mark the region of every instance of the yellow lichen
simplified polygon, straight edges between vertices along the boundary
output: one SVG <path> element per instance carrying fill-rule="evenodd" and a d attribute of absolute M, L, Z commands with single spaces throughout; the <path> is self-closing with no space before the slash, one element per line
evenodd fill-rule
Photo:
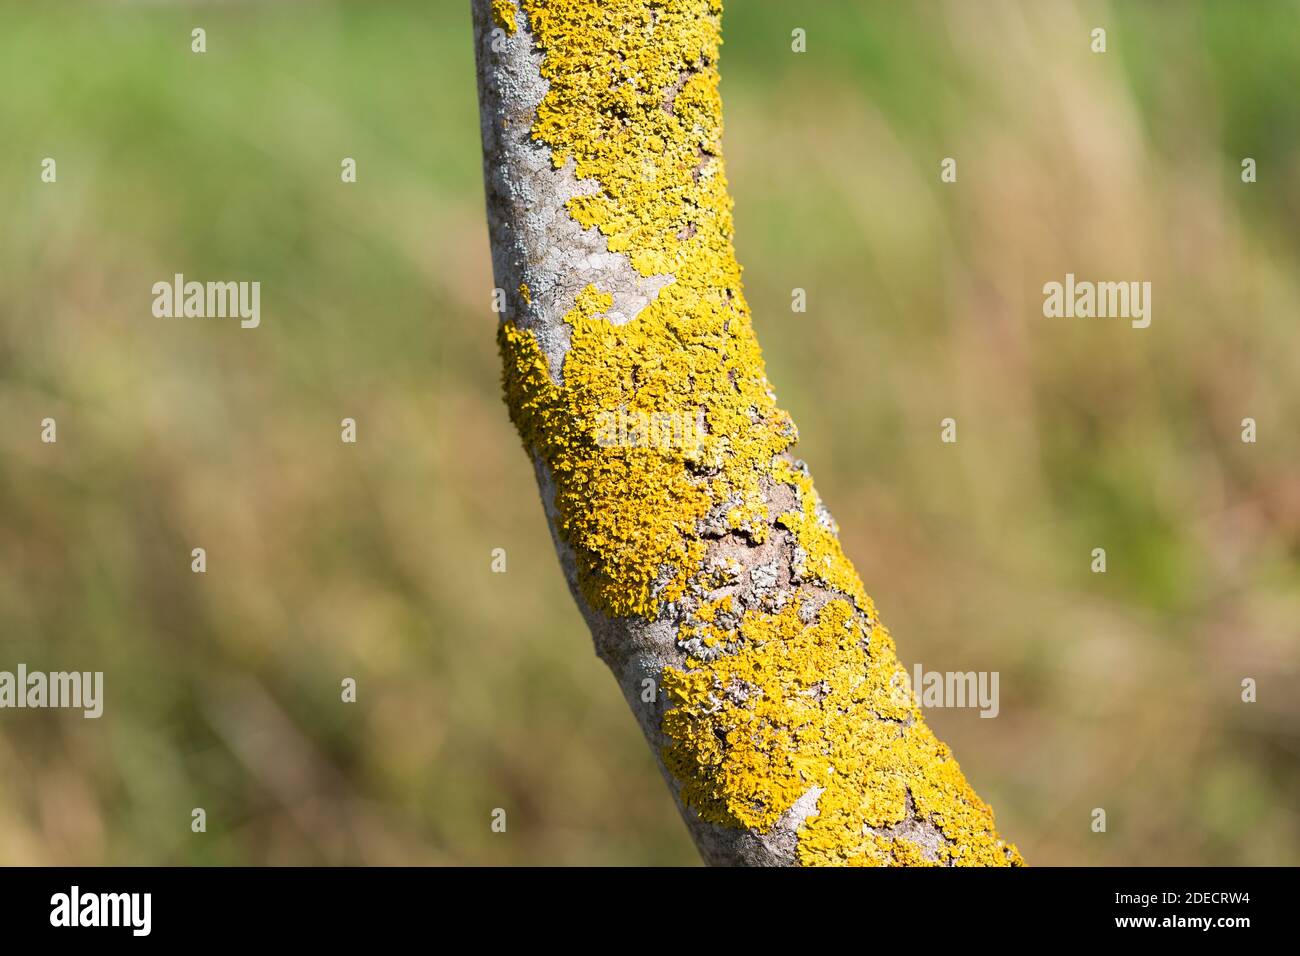
<path fill-rule="evenodd" d="M 580 589 L 591 607 L 612 617 L 656 618 L 674 600 L 690 611 L 679 636 L 710 651 L 664 671 L 666 764 L 681 784 L 683 799 L 707 821 L 765 831 L 813 787 L 821 790 L 816 810 L 798 830 L 798 861 L 807 864 L 1016 863 L 1020 855 L 996 837 L 991 810 L 973 793 L 946 747 L 925 726 L 887 633 L 820 507 L 811 480 L 786 454 L 796 437 L 792 421 L 775 403 L 745 301 L 732 245 L 732 213 L 721 158 L 721 105 L 718 88 L 721 0 L 522 0 L 549 87 L 531 131 L 559 167 L 573 159 L 577 176 L 600 186 L 567 202 L 576 222 L 599 229 L 611 251 L 623 253 L 642 276 L 669 274 L 674 278 L 638 316 L 618 326 L 604 318 L 613 298 L 592 284 L 580 291 L 566 317 L 571 339 L 558 385 L 534 334 L 510 321 L 499 329 L 507 403 L 526 445 L 554 478 L 557 531 L 574 551 Z M 756 545 L 775 532 L 789 535 L 799 586 L 824 595 L 815 614 L 803 614 L 798 596 L 781 606 L 737 607 L 730 598 L 700 599 L 718 583 L 704 564 L 710 543 L 702 525 L 715 519 Z M 602 416 L 627 410 L 705 418 L 700 448 L 623 446 L 600 440 Z M 891 829 L 905 823 L 943 833 L 931 851 Z"/>
<path fill-rule="evenodd" d="M 517 22 L 518 8 L 512 0 L 492 0 L 491 9 L 494 22 L 512 36 L 518 29 Z"/>

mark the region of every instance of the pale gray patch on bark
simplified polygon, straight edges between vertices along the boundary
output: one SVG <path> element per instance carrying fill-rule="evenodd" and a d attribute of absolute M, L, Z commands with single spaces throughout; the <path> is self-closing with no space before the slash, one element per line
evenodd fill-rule
<path fill-rule="evenodd" d="M 499 31 L 495 38 L 488 4 L 474 2 L 474 12 L 487 208 L 495 281 L 505 290 L 508 306 L 503 316 L 534 332 L 547 358 L 553 380 L 562 382 L 564 356 L 569 348 L 569 328 L 562 318 L 573 307 L 576 295 L 590 283 L 614 299 L 604 318 L 618 326 L 638 315 L 674 277 L 670 275 L 642 276 L 622 254 L 608 252 L 606 240 L 597 227 L 584 228 L 571 217 L 565 204 L 576 196 L 599 192 L 599 184 L 593 179 L 578 180 L 571 157 L 557 170 L 550 149 L 530 136 L 537 109 L 550 86 L 539 70 L 543 54 L 535 47 L 525 12 L 519 11 L 514 35 Z M 530 302 L 521 294 L 520 285 L 528 286 Z"/>

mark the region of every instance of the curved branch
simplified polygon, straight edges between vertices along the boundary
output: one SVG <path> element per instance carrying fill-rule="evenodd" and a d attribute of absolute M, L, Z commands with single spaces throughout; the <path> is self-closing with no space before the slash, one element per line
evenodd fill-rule
<path fill-rule="evenodd" d="M 927 728 L 887 633 L 848 558 L 804 465 L 790 454 L 797 433 L 767 381 L 732 247 L 731 204 L 723 171 L 718 70 L 721 0 L 473 0 L 488 216 L 495 277 L 507 301 L 499 331 L 507 405 L 534 465 L 555 544 L 576 602 L 652 748 L 705 861 L 723 864 L 1016 864 L 1020 854 L 996 834 L 992 812 L 970 788 L 948 750 Z"/>

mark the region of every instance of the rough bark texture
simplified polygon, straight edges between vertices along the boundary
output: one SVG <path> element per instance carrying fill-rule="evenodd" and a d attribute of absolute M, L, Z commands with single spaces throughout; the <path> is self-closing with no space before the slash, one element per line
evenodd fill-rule
<path fill-rule="evenodd" d="M 733 252 L 731 210 L 722 163 L 718 64 L 721 0 L 472 0 L 481 108 L 487 209 L 495 278 L 508 303 L 499 329 L 507 404 L 533 463 L 560 561 L 599 654 L 611 669 L 655 754 L 701 854 L 714 864 L 1008 865 L 1020 855 L 997 836 L 991 811 L 968 786 L 950 752 L 927 729 L 888 634 L 837 540 L 837 528 L 815 493 L 806 468 L 789 453 L 797 434 L 767 382 Z"/>

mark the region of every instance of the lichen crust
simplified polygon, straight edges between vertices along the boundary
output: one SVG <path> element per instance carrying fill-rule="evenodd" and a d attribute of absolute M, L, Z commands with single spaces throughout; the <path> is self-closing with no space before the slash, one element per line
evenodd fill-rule
<path fill-rule="evenodd" d="M 710 823 L 765 832 L 814 788 L 817 805 L 798 827 L 795 862 L 810 865 L 1016 865 L 1021 855 L 997 835 L 992 812 L 968 784 L 951 753 L 927 727 L 893 646 L 803 466 L 789 454 L 798 434 L 768 382 L 733 248 L 732 207 L 722 160 L 722 112 L 719 92 L 720 0 L 521 0 L 517 10 L 542 55 L 540 70 L 549 86 L 530 133 L 559 169 L 572 159 L 576 176 L 600 186 L 569 199 L 566 211 L 584 228 L 594 227 L 641 275 L 674 277 L 635 317 L 618 325 L 604 319 L 612 297 L 593 283 L 578 293 L 564 319 L 571 333 L 559 384 L 533 332 L 508 319 L 499 328 L 506 402 L 527 449 L 545 465 L 554 481 L 556 531 L 573 552 L 579 590 L 591 609 L 610 618 L 670 618 L 678 623 L 680 661 L 660 676 L 670 705 L 663 717 L 664 759 L 688 808 Z M 609 442 L 601 437 L 609 414 L 667 414 L 704 423 L 701 441 L 680 446 Z M 494 2 L 493 13 L 515 27 L 514 4 Z"/>

